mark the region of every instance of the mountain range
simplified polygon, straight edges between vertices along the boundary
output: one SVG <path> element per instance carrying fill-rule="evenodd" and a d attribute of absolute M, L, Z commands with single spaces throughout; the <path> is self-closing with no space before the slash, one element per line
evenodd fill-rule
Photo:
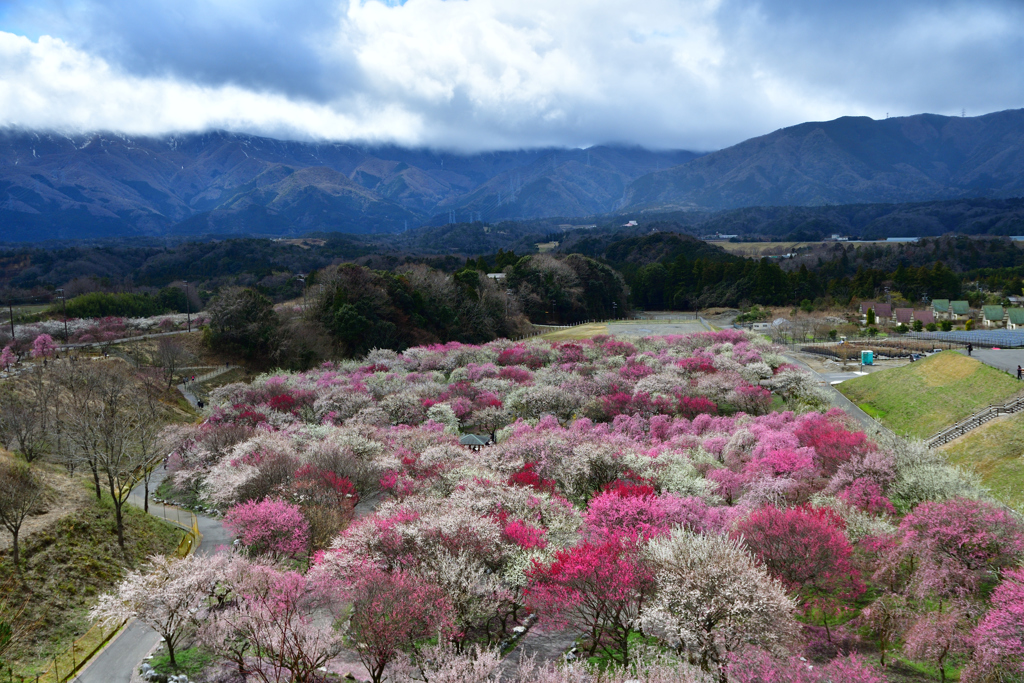
<path fill-rule="evenodd" d="M 823 206 L 833 204 L 897 203 L 966 198 L 1003 198 L 1024 196 L 1024 110 L 1009 110 L 976 117 L 952 117 L 927 114 L 878 120 L 862 117 L 845 117 L 826 122 L 805 123 L 757 137 L 664 171 L 656 171 L 633 182 L 623 203 L 629 209 L 655 209 L 684 208 L 723 209 L 758 206 Z"/>
<path fill-rule="evenodd" d="M 649 172 L 674 166 L 699 155 L 684 151 L 654 152 L 638 148 L 601 146 L 583 150 L 543 149 L 465 154 L 387 147 L 372 148 L 340 143 L 305 143 L 221 132 L 154 138 L 114 134 L 66 135 L 6 129 L 0 132 L 0 242 L 141 235 L 267 234 L 292 235 L 318 231 L 365 233 L 397 233 L 426 223 L 601 214 L 618 207 L 629 182 Z"/>
<path fill-rule="evenodd" d="M 657 151 L 621 146 L 598 146 L 587 149 L 540 149 L 464 154 L 398 147 L 288 141 L 226 132 L 150 137 L 103 133 L 75 135 L 8 129 L 0 130 L 0 241 L 146 236 L 251 235 L 298 235 L 320 230 L 370 234 L 402 232 L 420 226 L 553 217 L 582 218 L 615 212 L 714 211 L 751 207 L 883 204 L 961 199 L 999 199 L 1024 196 L 1024 109 L 967 118 L 926 114 L 881 120 L 853 117 L 796 125 L 707 154 L 681 150 Z"/>

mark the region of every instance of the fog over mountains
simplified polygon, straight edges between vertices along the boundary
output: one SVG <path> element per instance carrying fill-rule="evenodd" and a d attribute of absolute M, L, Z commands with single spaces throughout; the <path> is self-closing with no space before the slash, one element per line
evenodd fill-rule
<path fill-rule="evenodd" d="M 469 155 L 393 147 L 369 147 L 340 143 L 305 143 L 221 132 L 151 138 L 115 134 L 67 135 L 9 129 L 0 132 L 0 241 L 25 241 L 141 235 L 259 234 L 287 235 L 318 231 L 388 233 L 453 219 L 460 221 L 592 216 L 616 211 L 715 210 L 757 206 L 823 206 L 835 204 L 919 202 L 944 199 L 1017 197 L 1024 195 L 1024 109 L 966 118 L 925 115 L 880 120 L 845 117 L 830 122 L 800 124 L 709 154 L 610 146 L 489 152 Z"/>

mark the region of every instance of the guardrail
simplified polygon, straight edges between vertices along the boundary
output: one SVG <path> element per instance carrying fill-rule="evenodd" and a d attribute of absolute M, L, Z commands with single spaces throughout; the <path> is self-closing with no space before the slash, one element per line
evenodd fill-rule
<path fill-rule="evenodd" d="M 51 667 L 34 679 L 38 683 L 64 683 L 76 676 L 83 666 L 109 642 L 126 625 L 126 621 L 112 626 L 104 626 L 100 623 L 95 624 L 82 636 L 74 641 L 69 649 L 62 653 L 53 657 Z"/>
<path fill-rule="evenodd" d="M 992 405 L 937 433 L 924 442 L 930 448 L 937 448 L 1001 415 L 1008 414 L 1013 414 L 1024 410 L 1024 395 L 1006 404 L 1000 405 Z"/>

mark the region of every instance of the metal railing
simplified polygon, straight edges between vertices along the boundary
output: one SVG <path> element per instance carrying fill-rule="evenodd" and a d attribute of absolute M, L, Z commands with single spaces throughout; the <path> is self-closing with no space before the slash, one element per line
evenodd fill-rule
<path fill-rule="evenodd" d="M 952 426 L 940 431 L 924 442 L 930 448 L 937 448 L 977 428 L 1001 415 L 1018 413 L 1024 410 L 1024 395 L 1008 403 L 1001 405 L 990 405 L 986 408 L 958 422 Z"/>

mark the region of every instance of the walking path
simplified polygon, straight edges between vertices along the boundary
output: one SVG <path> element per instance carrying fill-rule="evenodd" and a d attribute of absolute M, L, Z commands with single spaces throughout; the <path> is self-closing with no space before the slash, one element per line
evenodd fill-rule
<path fill-rule="evenodd" d="M 198 399 L 192 391 L 194 385 L 209 380 L 226 373 L 233 369 L 231 366 L 226 365 L 224 366 L 214 366 L 217 368 L 210 372 L 197 376 L 194 381 L 189 381 L 175 386 L 183 395 L 193 408 L 198 408 Z"/>
<path fill-rule="evenodd" d="M 136 620 L 132 620 L 125 629 L 106 646 L 73 680 L 77 683 L 130 683 L 133 672 L 143 659 L 160 641 L 160 636 L 149 627 Z M 203 556 L 211 556 L 218 548 L 231 545 L 233 539 L 219 520 L 197 514 L 198 525 L 201 536 L 200 543 L 195 552 Z M 177 519 L 185 525 L 191 524 L 188 513 L 177 508 L 150 502 L 149 514 L 166 519 Z M 143 488 L 141 484 L 132 490 L 129 502 L 142 508 Z M 157 488 L 167 473 L 159 467 L 153 474 L 150 484 L 151 492 Z"/>

